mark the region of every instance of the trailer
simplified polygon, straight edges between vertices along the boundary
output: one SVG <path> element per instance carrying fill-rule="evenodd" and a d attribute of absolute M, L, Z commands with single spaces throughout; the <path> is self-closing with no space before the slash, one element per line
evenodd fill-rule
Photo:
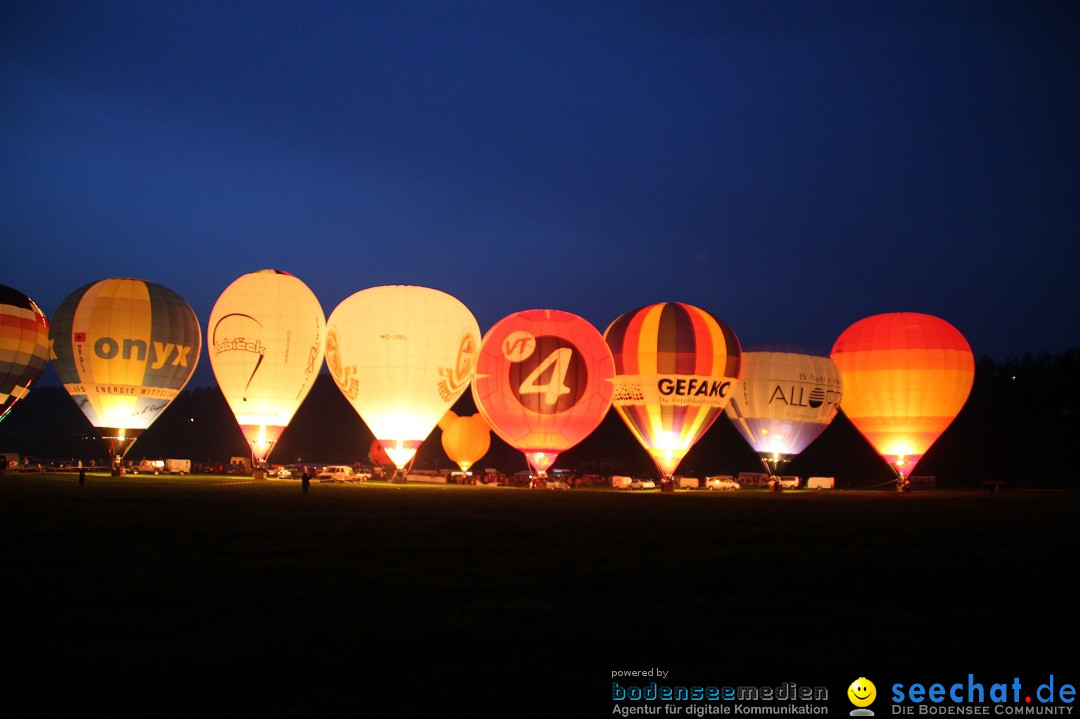
<path fill-rule="evenodd" d="M 168 473 L 184 475 L 189 474 L 191 470 L 191 459 L 164 459 L 164 471 Z"/>

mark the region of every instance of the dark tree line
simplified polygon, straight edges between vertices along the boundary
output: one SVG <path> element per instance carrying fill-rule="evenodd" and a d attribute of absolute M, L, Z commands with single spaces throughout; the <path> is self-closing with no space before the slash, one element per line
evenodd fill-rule
<path fill-rule="evenodd" d="M 921 462 L 915 474 L 936 476 L 941 486 L 977 485 L 986 480 L 1004 480 L 1011 486 L 1070 486 L 1071 451 L 1080 426 L 1080 347 L 1058 355 L 1028 355 L 1000 363 L 986 356 L 977 363 L 975 385 L 963 410 Z M 227 463 L 230 457 L 247 454 L 246 443 L 218 387 L 202 387 L 183 391 L 159 419 L 135 444 L 128 458 L 189 458 L 195 463 Z M 41 459 L 107 461 L 105 446 L 61 387 L 39 386 L 0 423 L 0 450 Z M 329 375 L 321 375 L 271 456 L 274 462 L 366 463 L 373 436 L 335 386 Z M 890 481 L 892 473 L 841 413 L 825 432 L 785 470 L 788 474 L 835 476 L 842 486 L 863 486 Z M 587 473 L 655 476 L 654 466 L 615 413 L 611 412 L 597 430 L 578 446 L 564 453 L 555 466 Z M 679 471 L 690 476 L 761 471 L 760 461 L 723 416 L 689 453 Z M 526 468 L 522 455 L 493 436 L 492 448 L 479 465 L 512 473 Z M 416 462 L 417 468 L 449 468 L 437 428 L 421 449 Z M 476 412 L 468 392 L 453 408 L 460 415 Z"/>

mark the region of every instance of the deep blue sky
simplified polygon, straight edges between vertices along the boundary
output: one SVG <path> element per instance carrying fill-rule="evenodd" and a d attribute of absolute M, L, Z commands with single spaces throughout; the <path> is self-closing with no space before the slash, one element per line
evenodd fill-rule
<path fill-rule="evenodd" d="M 32 295 L 48 314 L 75 287 L 108 276 L 131 276 L 162 282 L 187 298 L 204 323 L 217 296 L 239 274 L 268 267 L 290 271 L 312 286 L 327 313 L 356 290 L 389 283 L 425 284 L 454 294 L 473 310 L 483 330 L 511 311 L 545 306 L 579 313 L 603 330 L 620 313 L 652 302 L 676 299 L 703 307 L 729 323 L 744 344 L 787 339 L 828 350 L 841 331 L 859 318 L 883 311 L 923 311 L 948 319 L 968 337 L 976 354 L 1004 358 L 1080 345 L 1080 41 L 1080 2 L 863 2 L 296 2 L 5 2 L 0 11 L 0 193 L 0 231 L 7 259 L 1 281 Z"/>

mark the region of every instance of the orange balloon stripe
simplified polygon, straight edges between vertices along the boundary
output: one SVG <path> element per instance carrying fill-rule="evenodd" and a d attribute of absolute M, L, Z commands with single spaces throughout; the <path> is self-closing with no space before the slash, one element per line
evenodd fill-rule
<path fill-rule="evenodd" d="M 966 402 L 974 376 L 974 371 L 940 369 L 900 371 L 893 369 L 878 369 L 866 371 L 842 371 L 844 383 L 843 409 L 849 417 L 898 416 L 955 416 Z"/>
<path fill-rule="evenodd" d="M 897 348 L 895 349 L 867 349 L 851 351 L 839 351 L 833 354 L 834 361 L 846 371 L 872 370 L 876 369 L 889 370 L 908 368 L 923 370 L 930 369 L 956 369 L 965 368 L 974 373 L 974 360 L 970 350 L 942 348 Z"/>

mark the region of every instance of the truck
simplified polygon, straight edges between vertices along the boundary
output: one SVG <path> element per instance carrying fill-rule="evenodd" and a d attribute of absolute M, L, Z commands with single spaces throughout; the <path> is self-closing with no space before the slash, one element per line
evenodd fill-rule
<path fill-rule="evenodd" d="M 163 460 L 155 460 L 143 459 L 137 464 L 133 466 L 131 470 L 132 474 L 138 474 L 142 473 L 158 475 L 165 470 L 165 464 Z"/>

